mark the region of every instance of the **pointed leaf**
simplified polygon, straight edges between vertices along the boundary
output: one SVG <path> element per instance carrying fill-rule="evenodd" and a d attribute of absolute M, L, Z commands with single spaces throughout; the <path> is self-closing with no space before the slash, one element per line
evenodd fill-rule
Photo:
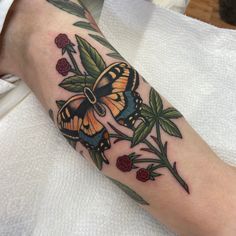
<path fill-rule="evenodd" d="M 54 117 L 53 110 L 51 108 L 48 112 L 49 116 L 54 123 Z"/>
<path fill-rule="evenodd" d="M 88 9 L 86 7 L 81 0 L 77 0 L 77 1 L 84 9 Z"/>
<path fill-rule="evenodd" d="M 150 133 L 155 123 L 155 121 L 153 120 L 149 122 L 144 122 L 140 123 L 138 127 L 135 129 L 132 141 L 132 147 L 133 147 L 142 142 Z"/>
<path fill-rule="evenodd" d="M 142 105 L 141 115 L 143 118 L 148 119 L 155 119 L 155 115 L 150 107 L 145 104 Z"/>
<path fill-rule="evenodd" d="M 59 84 L 59 86 L 71 92 L 80 93 L 78 92 L 83 92 L 85 86 L 91 88 L 92 88 L 94 83 L 95 83 L 95 78 L 90 76 L 86 76 L 82 75 L 83 76 L 74 75 L 76 76 L 72 76 L 65 79 Z"/>
<path fill-rule="evenodd" d="M 91 24 L 87 22 L 80 21 L 73 24 L 73 25 L 78 27 L 92 31 L 98 32 L 97 31 L 95 28 L 93 28 Z"/>
<path fill-rule="evenodd" d="M 142 205 L 149 205 L 149 203 L 148 203 L 138 194 L 129 187 L 118 181 L 109 177 L 107 178 L 109 179 L 123 191 L 132 199 L 138 203 Z"/>
<path fill-rule="evenodd" d="M 47 1 L 55 6 L 60 9 L 67 12 L 67 13 L 83 18 L 85 18 L 85 12 L 83 8 L 77 4 L 71 1 L 65 0 L 47 0 Z"/>
<path fill-rule="evenodd" d="M 124 133 L 123 133 L 118 129 L 115 127 L 109 122 L 108 121 L 109 126 L 119 135 L 124 138 L 126 137 Z"/>
<path fill-rule="evenodd" d="M 64 105 L 66 102 L 67 101 L 60 100 L 58 101 L 56 101 L 56 103 L 59 109 L 61 109 Z"/>
<path fill-rule="evenodd" d="M 95 48 L 90 45 L 87 41 L 77 35 L 76 34 L 76 38 L 78 43 L 78 48 L 80 52 L 80 55 L 82 63 L 85 69 L 88 73 L 90 75 L 96 78 L 99 76 L 106 67 L 105 63 L 102 58 L 101 56 Z"/>
<path fill-rule="evenodd" d="M 66 138 L 70 146 L 74 149 L 76 149 L 76 146 L 77 142 L 68 138 Z"/>
<path fill-rule="evenodd" d="M 66 50 L 70 51 L 74 53 L 76 53 L 76 52 L 74 48 L 75 45 L 71 43 L 70 44 L 66 46 Z"/>
<path fill-rule="evenodd" d="M 64 55 L 66 51 L 66 47 L 62 49 L 62 55 Z"/>
<path fill-rule="evenodd" d="M 149 102 L 154 114 L 159 115 L 160 111 L 161 113 L 163 109 L 163 103 L 161 98 L 159 94 L 152 88 L 150 92 Z"/>
<path fill-rule="evenodd" d="M 167 150 L 168 142 L 165 142 L 164 147 L 164 151 L 167 156 Z"/>
<path fill-rule="evenodd" d="M 107 56 L 111 57 L 118 60 L 124 60 L 124 59 L 118 52 L 114 52 L 112 53 L 108 53 Z"/>
<path fill-rule="evenodd" d="M 162 175 L 163 174 L 153 172 L 151 175 L 154 177 L 158 177 Z"/>
<path fill-rule="evenodd" d="M 170 108 L 168 108 L 162 112 L 163 116 L 168 119 L 177 119 L 182 117 L 182 115 L 179 111 L 172 107 Z"/>
<path fill-rule="evenodd" d="M 159 122 L 162 129 L 167 133 L 172 136 L 173 136 L 177 137 L 182 138 L 182 137 L 181 133 L 176 125 L 170 120 L 163 117 L 160 117 Z"/>
<path fill-rule="evenodd" d="M 104 37 L 97 35 L 89 34 L 91 37 L 104 46 L 109 49 L 113 51 L 112 53 L 109 53 L 106 55 L 115 59 L 121 60 L 125 60 L 124 59 L 117 51 Z"/>
<path fill-rule="evenodd" d="M 98 35 L 89 34 L 90 38 L 91 37 L 104 46 L 113 51 L 116 51 L 114 47 L 103 37 Z"/>
<path fill-rule="evenodd" d="M 102 170 L 103 162 L 104 161 L 103 158 L 102 154 L 99 152 L 94 151 L 90 151 L 90 156 L 96 166 L 99 170 Z"/>

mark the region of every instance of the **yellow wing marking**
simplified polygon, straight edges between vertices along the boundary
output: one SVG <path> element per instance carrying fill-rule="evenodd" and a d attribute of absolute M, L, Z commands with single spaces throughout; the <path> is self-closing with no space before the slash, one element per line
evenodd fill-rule
<path fill-rule="evenodd" d="M 93 111 L 91 110 L 89 110 L 84 117 L 83 122 L 81 126 L 81 130 L 86 134 L 90 136 L 92 136 L 99 132 L 104 128 L 103 126 L 96 118 Z"/>
<path fill-rule="evenodd" d="M 114 116 L 116 116 L 120 114 L 120 113 L 123 109 L 125 105 L 125 101 L 124 97 L 122 93 L 117 93 L 119 94 L 112 94 L 108 96 L 102 98 L 103 103 L 109 108 L 113 115 Z"/>

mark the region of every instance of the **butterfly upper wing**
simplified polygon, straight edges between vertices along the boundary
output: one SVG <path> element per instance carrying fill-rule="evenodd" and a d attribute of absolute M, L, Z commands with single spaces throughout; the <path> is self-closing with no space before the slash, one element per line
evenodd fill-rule
<path fill-rule="evenodd" d="M 69 99 L 59 111 L 57 120 L 59 128 L 64 136 L 72 140 L 79 141 L 86 147 L 91 150 L 104 151 L 110 147 L 109 135 L 105 127 L 96 119 L 92 105 L 88 101 L 84 95 L 76 95 Z"/>
<path fill-rule="evenodd" d="M 137 92 L 135 92 L 139 84 L 139 76 L 135 69 L 126 63 L 122 62 L 113 64 L 106 69 L 99 77 L 93 89 L 94 92 L 99 99 L 99 101 L 107 106 L 110 110 L 113 116 L 116 120 L 120 124 L 131 128 L 137 119 L 140 115 L 142 100 Z"/>
<path fill-rule="evenodd" d="M 122 62 L 123 63 L 115 63 L 106 68 L 101 74 L 97 80 L 93 87 L 93 91 L 99 96 L 99 92 L 103 95 L 120 92 L 129 91 L 127 90 L 132 91 L 136 90 L 139 84 L 139 76 L 136 70 L 126 63 Z"/>

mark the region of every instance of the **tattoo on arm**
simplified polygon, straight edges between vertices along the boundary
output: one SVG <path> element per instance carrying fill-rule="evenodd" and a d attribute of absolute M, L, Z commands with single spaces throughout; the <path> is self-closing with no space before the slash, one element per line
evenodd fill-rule
<path fill-rule="evenodd" d="M 149 96 L 149 101 L 146 105 L 137 90 L 140 85 L 141 77 L 136 70 L 123 60 L 120 62 L 121 57 L 119 55 L 119 62 L 107 65 L 100 53 L 90 43 L 80 36 L 75 35 L 75 39 L 71 39 L 65 34 L 59 34 L 55 40 L 56 45 L 62 52 L 63 58 L 59 59 L 56 65 L 56 70 L 64 77 L 59 87 L 75 94 L 66 101 L 61 100 L 56 102 L 59 109 L 56 122 L 61 132 L 66 138 L 74 143 L 79 142 L 88 149 L 91 158 L 99 170 L 103 169 L 103 165 L 109 165 L 109 161 L 105 153 L 114 145 L 119 142 L 124 142 L 128 143 L 130 147 L 129 154 L 118 157 L 116 163 L 116 167 L 122 172 L 136 171 L 136 180 L 142 182 L 155 181 L 161 177 L 160 168 L 166 168 L 188 194 L 190 193 L 188 185 L 178 172 L 176 162 L 170 163 L 168 156 L 168 142 L 162 140 L 161 130 L 170 136 L 177 138 L 182 139 L 182 135 L 179 129 L 173 120 L 179 119 L 183 116 L 173 107 L 165 108 L 161 97 L 154 89 L 150 89 Z M 80 14 L 79 17 L 86 19 L 86 9 L 79 5 L 69 1 L 55 0 L 49 0 L 47 1 L 72 14 Z M 118 53 L 104 38 L 99 35 L 94 35 L 88 34 L 94 39 L 118 55 Z M 97 118 L 106 116 L 106 109 L 110 110 L 114 122 L 108 123 L 109 129 Z M 127 186 L 113 180 L 116 184 L 132 196 L 137 196 L 137 194 Z M 79 55 L 83 69 L 79 67 L 74 56 L 75 54 Z M 138 202 L 142 204 L 147 204 L 143 199 L 139 198 Z M 76 11 L 77 7 L 84 10 Z M 149 157 L 143 157 L 145 154 Z M 121 129 L 118 127 L 126 127 Z"/>
<path fill-rule="evenodd" d="M 71 1 L 65 0 L 47 0 L 48 2 L 52 4 L 56 7 L 68 13 L 76 16 L 80 18 L 81 19 L 73 24 L 73 25 L 80 28 L 90 30 L 88 31 L 95 32 L 92 34 L 89 34 L 89 36 L 102 45 L 111 50 L 107 55 L 108 56 L 115 59 L 120 60 L 124 60 L 123 58 L 113 46 L 103 37 L 102 32 L 101 32 L 93 18 L 87 9 L 82 2 L 82 1 L 78 0 L 78 4 L 75 3 Z M 95 34 L 93 34 L 98 33 L 101 35 Z"/>

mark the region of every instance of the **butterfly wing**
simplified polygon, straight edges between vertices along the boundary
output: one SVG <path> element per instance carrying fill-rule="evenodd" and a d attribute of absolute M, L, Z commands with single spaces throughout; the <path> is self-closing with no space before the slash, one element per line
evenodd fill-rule
<path fill-rule="evenodd" d="M 137 92 L 131 91 L 124 91 L 126 92 L 115 93 L 117 94 L 112 94 L 102 97 L 101 100 L 110 110 L 113 116 L 119 124 L 123 125 L 127 127 L 132 128 L 136 120 L 140 117 L 140 113 L 142 104 L 142 100 Z"/>
<path fill-rule="evenodd" d="M 100 102 L 106 105 L 110 110 L 113 116 L 116 120 L 120 124 L 131 128 L 140 115 L 141 108 L 142 104 L 142 100 L 136 90 L 139 84 L 139 76 L 135 69 L 126 63 L 122 62 L 113 64 L 106 69 L 99 77 L 95 85 L 94 86 L 93 90 Z"/>
<path fill-rule="evenodd" d="M 88 101 L 84 95 L 76 95 L 69 99 L 59 111 L 58 114 L 57 120 L 59 128 L 65 137 L 76 141 L 80 141 L 83 145 L 89 149 L 99 151 L 104 151 L 110 147 L 109 135 L 106 129 L 96 118 L 94 114 L 94 110 L 92 105 Z"/>

